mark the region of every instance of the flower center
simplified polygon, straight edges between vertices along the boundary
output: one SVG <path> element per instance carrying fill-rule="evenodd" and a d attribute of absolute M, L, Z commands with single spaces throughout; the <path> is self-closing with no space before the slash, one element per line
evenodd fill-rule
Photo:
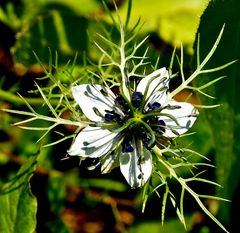
<path fill-rule="evenodd" d="M 115 101 L 116 105 L 125 115 L 121 115 L 113 111 L 105 110 L 106 113 L 104 117 L 106 122 L 112 122 L 119 125 L 123 129 L 124 135 L 124 139 L 122 143 L 122 152 L 126 153 L 134 151 L 133 142 L 134 138 L 141 141 L 143 146 L 150 150 L 155 144 L 155 135 L 162 135 L 165 131 L 166 125 L 164 121 L 159 119 L 159 117 L 154 113 L 160 113 L 161 109 L 161 104 L 157 102 L 152 103 L 148 105 L 145 110 L 143 107 L 145 105 L 143 97 L 145 96 L 140 92 L 133 92 L 131 97 L 131 101 L 128 102 L 124 97 L 120 95 L 116 97 Z"/>

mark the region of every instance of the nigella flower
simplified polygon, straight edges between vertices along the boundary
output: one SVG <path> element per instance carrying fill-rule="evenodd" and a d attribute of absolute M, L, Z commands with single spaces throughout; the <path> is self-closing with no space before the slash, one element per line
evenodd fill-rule
<path fill-rule="evenodd" d="M 102 173 L 110 172 L 114 167 L 119 166 L 123 175 L 131 187 L 135 188 L 143 186 L 152 174 L 152 155 L 151 151 L 154 146 L 161 148 L 166 147 L 171 141 L 171 139 L 185 133 L 193 124 L 197 118 L 198 112 L 196 108 L 189 103 L 183 102 L 177 102 L 169 97 L 169 73 L 164 67 L 148 75 L 140 81 L 132 92 L 128 90 L 128 93 L 121 91 L 119 95 L 114 94 L 108 87 L 94 84 L 84 84 L 72 87 L 73 96 L 76 101 L 87 118 L 93 122 L 79 133 L 69 151 L 69 155 L 76 155 L 82 157 L 95 158 L 99 158 Z"/>

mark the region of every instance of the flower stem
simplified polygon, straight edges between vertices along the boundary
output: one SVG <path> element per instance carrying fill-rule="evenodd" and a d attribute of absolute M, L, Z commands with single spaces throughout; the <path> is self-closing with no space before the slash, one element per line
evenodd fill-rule
<path fill-rule="evenodd" d="M 130 93 L 127 85 L 129 85 L 128 81 L 129 81 L 125 71 L 126 67 L 125 47 L 125 39 L 123 27 L 120 23 L 120 35 L 121 39 L 120 50 L 120 59 L 121 59 L 119 67 L 120 69 L 122 80 L 122 89 L 123 93 L 130 102 Z"/>
<path fill-rule="evenodd" d="M 26 102 L 20 97 L 19 96 L 7 91 L 0 89 L 0 99 L 5 101 L 5 100 L 11 103 L 12 103 L 17 106 L 21 106 L 26 104 Z M 37 106 L 38 105 L 42 105 L 46 102 L 41 98 L 25 98 L 25 99 L 29 104 Z M 51 103 L 53 106 L 57 106 L 59 102 L 59 100 L 53 99 L 52 98 Z"/>
<path fill-rule="evenodd" d="M 158 150 L 160 149 L 154 146 L 153 151 L 157 157 L 159 162 L 169 171 L 170 175 L 170 177 L 172 177 L 177 180 L 182 187 L 183 190 L 185 190 L 193 197 L 200 207 L 205 213 L 207 215 L 221 228 L 226 232 L 228 233 L 228 231 L 226 229 L 216 218 L 204 205 L 202 201 L 200 199 L 200 195 L 193 191 L 187 184 L 187 180 L 183 178 L 178 176 L 172 165 L 166 161 L 164 161 L 161 155 Z M 180 205 L 183 205 L 183 197 L 182 195 Z M 183 216 L 183 212 L 181 212 L 182 218 Z M 183 220 L 184 222 L 184 219 Z"/>
<path fill-rule="evenodd" d="M 207 55 L 203 61 L 199 64 L 197 68 L 189 78 L 183 81 L 181 85 L 169 94 L 169 99 L 170 99 L 187 87 L 187 85 L 191 82 L 200 74 L 205 72 L 206 71 L 202 70 L 203 68 L 207 63 L 213 55 L 215 51 L 217 48 L 222 36 L 224 29 L 225 25 L 224 24 L 212 48 Z M 216 71 L 219 69 L 217 68 L 213 69 L 210 69 L 213 71 L 211 72 Z M 199 61 L 197 62 L 199 63 Z"/>

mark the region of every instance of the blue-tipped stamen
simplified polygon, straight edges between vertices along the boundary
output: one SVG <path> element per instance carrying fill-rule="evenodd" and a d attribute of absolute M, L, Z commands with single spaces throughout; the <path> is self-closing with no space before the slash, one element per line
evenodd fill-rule
<path fill-rule="evenodd" d="M 105 114 L 104 118 L 106 122 L 110 122 L 115 121 L 120 122 L 121 120 L 121 119 L 120 115 L 116 113 L 113 111 L 105 110 L 106 114 Z"/>
<path fill-rule="evenodd" d="M 128 104 L 124 98 L 120 95 L 116 97 L 115 100 L 116 106 L 117 104 L 119 108 L 124 111 L 128 112 L 129 110 L 130 109 Z"/>
<path fill-rule="evenodd" d="M 133 146 L 129 144 L 130 145 L 127 145 L 124 147 L 124 151 L 122 152 L 129 153 L 130 153 L 134 151 L 134 150 Z"/>
<path fill-rule="evenodd" d="M 139 108 L 141 105 L 143 98 L 143 94 L 140 92 L 135 92 L 132 94 L 131 101 L 132 105 L 136 108 Z"/>
<path fill-rule="evenodd" d="M 155 110 L 160 108 L 161 106 L 161 104 L 157 102 L 154 102 L 151 106 L 152 110 Z"/>
<path fill-rule="evenodd" d="M 146 113 L 149 113 L 153 111 L 159 111 L 161 107 L 161 104 L 157 102 L 155 102 L 151 104 L 149 102 L 148 107 L 148 111 L 147 109 Z"/>
<path fill-rule="evenodd" d="M 160 133 L 165 133 L 166 129 L 166 123 L 162 120 L 158 120 L 157 125 L 158 123 L 158 128 L 157 126 L 158 131 L 162 132 Z"/>
<path fill-rule="evenodd" d="M 134 151 L 134 149 L 132 145 L 130 140 L 128 139 L 130 139 L 129 136 L 126 136 L 122 144 L 122 152 L 125 153 L 130 153 Z"/>
<path fill-rule="evenodd" d="M 105 121 L 110 122 L 114 120 L 115 116 L 111 114 L 108 113 L 104 115 L 106 116 L 104 117 L 105 119 Z"/>
<path fill-rule="evenodd" d="M 117 96 L 115 99 L 118 104 L 119 102 L 119 105 L 124 106 L 126 103 L 125 99 L 121 96 Z"/>

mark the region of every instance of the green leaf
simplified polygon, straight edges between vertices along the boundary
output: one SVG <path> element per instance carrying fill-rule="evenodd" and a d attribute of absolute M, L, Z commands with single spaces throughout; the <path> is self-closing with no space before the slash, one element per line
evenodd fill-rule
<path fill-rule="evenodd" d="M 240 169 L 239 171 L 240 161 L 239 132 L 240 124 L 240 110 L 239 106 L 240 96 L 239 88 L 240 82 L 239 76 L 240 70 L 239 61 L 222 71 L 202 75 L 198 80 L 199 83 L 205 83 L 223 75 L 228 77 L 206 89 L 210 95 L 216 96 L 216 99 L 213 100 L 203 97 L 204 104 L 221 104 L 221 106 L 214 109 L 206 110 L 207 117 L 211 126 L 216 154 L 216 172 L 218 181 L 224 188 L 219 191 L 220 195 L 230 199 L 233 196 L 240 181 Z M 220 43 L 214 55 L 205 68 L 206 69 L 219 66 L 234 60 L 239 59 L 240 49 L 240 17 L 239 13 L 240 3 L 238 0 L 227 1 L 217 0 L 211 2 L 207 9 L 202 17 L 199 29 L 200 37 L 200 52 L 203 58 L 205 56 L 211 47 L 223 25 L 225 24 L 224 32 Z M 230 204 L 220 204 L 220 212 L 221 216 L 226 222 L 230 223 Z"/>
<path fill-rule="evenodd" d="M 36 218 L 37 202 L 31 191 L 29 181 L 35 169 L 36 159 L 37 156 L 33 156 L 28 159 L 28 162 L 23 165 L 20 169 L 15 178 L 3 186 L 0 190 L 0 225 L 0 233 L 31 233 L 35 231 L 36 225 Z"/>
<path fill-rule="evenodd" d="M 142 21 L 144 25 L 141 31 L 145 30 L 148 32 L 157 31 L 160 37 L 167 42 L 178 46 L 182 43 L 187 46 L 190 51 L 194 40 L 195 36 L 200 20 L 199 16 L 201 15 L 209 2 L 209 0 L 198 0 L 194 1 L 190 0 L 160 0 L 153 0 L 150 5 L 149 2 L 145 0 L 133 0 L 132 2 L 131 23 L 134 25 L 138 20 L 140 16 Z M 123 19 L 126 15 L 127 3 L 129 1 L 125 1 L 125 3 L 120 9 L 120 13 Z"/>

